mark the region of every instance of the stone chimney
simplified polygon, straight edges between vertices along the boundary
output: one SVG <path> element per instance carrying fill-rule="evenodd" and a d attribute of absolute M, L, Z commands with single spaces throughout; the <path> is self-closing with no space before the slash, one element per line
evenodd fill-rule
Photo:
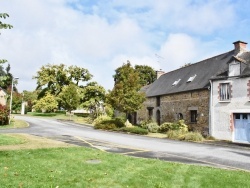
<path fill-rule="evenodd" d="M 237 41 L 233 43 L 235 48 L 234 49 L 235 53 L 234 54 L 236 55 L 242 52 L 245 52 L 246 51 L 247 43 L 242 41 Z"/>
<path fill-rule="evenodd" d="M 157 79 L 162 75 L 165 73 L 165 72 L 160 69 L 159 71 L 156 71 Z"/>

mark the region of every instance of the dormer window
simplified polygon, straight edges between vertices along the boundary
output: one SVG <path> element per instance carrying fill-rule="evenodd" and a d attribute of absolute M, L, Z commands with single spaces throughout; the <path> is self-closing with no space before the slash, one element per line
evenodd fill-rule
<path fill-rule="evenodd" d="M 195 79 L 196 75 L 195 73 L 195 75 L 190 77 L 187 81 L 187 82 L 191 82 Z"/>
<path fill-rule="evenodd" d="M 236 61 L 232 61 L 234 62 L 229 63 L 229 71 L 228 75 L 229 77 L 234 76 L 239 76 L 240 74 L 240 62 Z"/>
<path fill-rule="evenodd" d="M 173 86 L 177 85 L 180 81 L 182 79 L 179 79 L 175 81 L 172 85 Z"/>

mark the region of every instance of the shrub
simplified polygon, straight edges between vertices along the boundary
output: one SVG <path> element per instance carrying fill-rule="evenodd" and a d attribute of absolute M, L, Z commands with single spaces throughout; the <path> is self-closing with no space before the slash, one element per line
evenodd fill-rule
<path fill-rule="evenodd" d="M 106 120 L 111 120 L 111 117 L 104 115 L 100 115 L 102 116 L 98 116 L 93 122 L 94 125 L 99 124 L 103 121 Z"/>
<path fill-rule="evenodd" d="M 202 133 L 196 132 L 189 132 L 187 133 L 186 133 L 183 139 L 183 140 L 190 141 L 203 141 L 204 139 L 202 135 L 200 134 Z"/>
<path fill-rule="evenodd" d="M 9 111 L 7 107 L 8 106 L 4 106 L 0 104 L 0 125 L 8 125 L 9 123 Z"/>
<path fill-rule="evenodd" d="M 168 122 L 164 122 L 166 123 L 161 124 L 158 131 L 161 133 L 165 133 L 170 130 L 173 130 L 173 123 Z"/>
<path fill-rule="evenodd" d="M 112 123 L 102 123 L 94 125 L 95 130 L 96 129 L 111 130 L 115 129 L 116 127 L 116 125 Z"/>
<path fill-rule="evenodd" d="M 101 116 L 95 120 L 94 123 L 94 128 L 98 129 L 111 130 L 117 128 L 119 128 L 124 127 L 124 123 L 122 119 L 118 118 L 112 119 L 108 116 L 102 116 L 101 118 Z"/>
<path fill-rule="evenodd" d="M 167 133 L 167 138 L 180 140 L 184 140 L 183 139 L 185 136 L 186 132 L 182 130 L 169 130 Z"/>
<path fill-rule="evenodd" d="M 116 127 L 120 128 L 125 126 L 125 123 L 124 118 L 118 117 L 113 120 L 116 126 Z"/>
<path fill-rule="evenodd" d="M 179 120 L 178 122 L 172 123 L 166 122 L 160 125 L 159 130 L 159 132 L 164 133 L 170 130 L 181 130 L 185 132 L 189 131 L 188 130 L 188 126 L 184 123 L 184 120 Z"/>
<path fill-rule="evenodd" d="M 148 134 L 148 130 L 137 126 L 133 126 L 135 127 L 123 127 L 119 129 L 117 129 L 118 131 L 127 132 L 134 133 L 135 134 L 144 135 Z"/>
<path fill-rule="evenodd" d="M 145 129 L 147 129 L 147 124 L 149 124 L 155 121 L 151 120 L 143 120 L 145 121 L 141 121 L 139 125 L 141 127 Z"/>
<path fill-rule="evenodd" d="M 148 124 L 144 127 L 150 132 L 153 133 L 157 133 L 159 128 L 158 124 L 155 122 L 153 122 Z"/>

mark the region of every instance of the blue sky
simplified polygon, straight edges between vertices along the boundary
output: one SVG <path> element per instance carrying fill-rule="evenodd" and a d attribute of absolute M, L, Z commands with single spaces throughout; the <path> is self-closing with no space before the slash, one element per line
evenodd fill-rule
<path fill-rule="evenodd" d="M 18 87 L 19 91 L 26 90 L 34 90 L 36 86 L 36 81 L 31 79 L 42 65 L 63 63 L 67 65 L 77 65 L 88 69 L 93 75 L 93 81 L 96 81 L 107 89 L 112 89 L 114 70 L 129 60 L 134 65 L 148 65 L 157 70 L 161 69 L 167 72 L 178 68 L 186 63 L 193 63 L 233 49 L 233 42 L 240 40 L 250 43 L 250 16 L 249 12 L 250 1 L 240 0 L 159 0 L 77 0 L 1 0 L 0 5 L 2 13 L 7 12 L 10 17 L 4 21 L 13 25 L 14 29 L 1 31 L 0 40 L 0 57 L 8 60 L 11 66 L 11 71 L 15 77 L 20 77 Z"/>

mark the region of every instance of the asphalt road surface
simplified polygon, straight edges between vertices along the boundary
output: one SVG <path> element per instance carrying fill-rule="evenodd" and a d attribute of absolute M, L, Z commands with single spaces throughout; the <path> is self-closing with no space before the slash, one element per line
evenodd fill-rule
<path fill-rule="evenodd" d="M 201 165 L 212 166 L 221 168 L 245 170 L 250 172 L 250 148 L 225 146 L 178 141 L 166 139 L 153 138 L 145 136 L 141 136 L 121 133 L 96 130 L 89 126 L 80 125 L 73 123 L 42 118 L 38 118 L 25 116 L 16 116 L 16 118 L 27 121 L 30 125 L 28 128 L 1 130 L 0 133 L 24 133 L 44 137 L 69 143 L 77 145 L 95 148 L 104 151 L 139 157 L 152 158 L 156 158 L 162 160 Z"/>

